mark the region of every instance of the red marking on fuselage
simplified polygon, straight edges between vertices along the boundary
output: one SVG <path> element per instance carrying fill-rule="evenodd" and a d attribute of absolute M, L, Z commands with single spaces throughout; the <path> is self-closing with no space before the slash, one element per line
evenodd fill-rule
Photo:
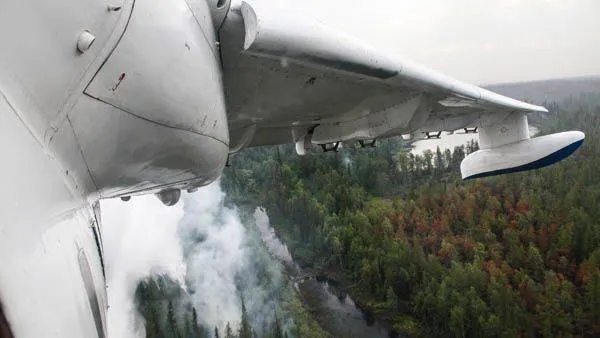
<path fill-rule="evenodd" d="M 121 83 L 124 79 L 126 75 L 125 73 L 121 73 L 121 74 L 118 78 L 118 80 L 114 87 L 110 90 L 114 91 L 112 92 L 116 91 L 116 90 Z"/>

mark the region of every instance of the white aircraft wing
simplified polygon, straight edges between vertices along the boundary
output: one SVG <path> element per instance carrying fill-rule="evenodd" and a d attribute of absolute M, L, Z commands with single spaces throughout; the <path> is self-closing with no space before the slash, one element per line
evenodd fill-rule
<path fill-rule="evenodd" d="M 240 8 L 229 13 L 220 31 L 224 84 L 230 133 L 230 150 L 235 152 L 245 147 L 271 144 L 294 143 L 299 154 L 303 154 L 311 143 L 320 145 L 357 140 L 372 140 L 396 135 L 426 132 L 451 131 L 462 128 L 479 128 L 481 151 L 472 155 L 464 161 L 463 178 L 476 177 L 513 171 L 526 170 L 545 165 L 549 155 L 554 162 L 567 156 L 575 150 L 584 138 L 582 133 L 574 132 L 537 143 L 524 143 L 530 150 L 512 149 L 518 142 L 530 141 L 526 113 L 547 112 L 546 108 L 515 100 L 451 78 L 402 57 L 386 55 L 353 38 L 297 14 L 263 10 L 243 2 Z"/>

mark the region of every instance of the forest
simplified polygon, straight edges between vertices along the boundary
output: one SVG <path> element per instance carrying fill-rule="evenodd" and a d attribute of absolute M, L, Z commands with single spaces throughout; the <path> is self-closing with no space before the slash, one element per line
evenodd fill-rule
<path fill-rule="evenodd" d="M 422 154 L 411 154 L 409 145 L 401 139 L 380 140 L 375 149 L 349 145 L 337 153 L 315 154 L 298 157 L 290 145 L 246 149 L 233 157 L 220 182 L 231 204 L 249 208 L 260 206 L 265 208 L 277 233 L 287 244 L 295 261 L 304 268 L 339 282 L 368 314 L 390 325 L 396 334 L 409 337 L 569 337 L 592 337 L 600 335 L 600 176 L 600 94 L 582 94 L 545 105 L 551 107 L 551 114 L 530 116 L 530 121 L 543 134 L 568 130 L 583 130 L 586 134 L 586 142 L 573 156 L 553 166 L 534 171 L 466 181 L 460 180 L 459 165 L 464 156 L 478 149 L 476 141 L 450 150 L 426 151 Z M 159 279 L 151 279 L 138 286 L 138 308 L 146 320 L 147 337 L 248 337 L 255 335 L 245 319 L 245 307 L 239 323 L 232 323 L 238 330 L 215 332 L 215 328 L 199 328 L 194 308 L 176 316 Z M 286 336 L 276 319 L 270 337 Z M 153 297 L 159 297 L 162 301 L 152 302 Z"/>
<path fill-rule="evenodd" d="M 449 151 L 426 151 L 421 155 L 413 155 L 400 139 L 383 140 L 375 149 L 348 148 L 336 153 L 297 157 L 289 146 L 251 149 L 234 158 L 222 184 L 235 203 L 265 205 L 279 233 L 285 239 L 297 261 L 343 282 L 353 296 L 376 317 L 391 323 L 396 331 L 409 336 L 504 337 L 527 336 L 600 336 L 600 232 L 598 200 L 600 192 L 600 132 L 600 96 L 590 94 L 550 104 L 553 114 L 529 117 L 543 134 L 567 130 L 583 130 L 587 136 L 584 146 L 572 157 L 558 164 L 541 170 L 463 182 L 459 175 L 459 164 L 465 155 L 477 149 L 475 142 Z"/>
<path fill-rule="evenodd" d="M 184 291 L 180 285 L 164 276 L 160 276 L 142 281 L 138 286 L 136 290 L 137 309 L 145 321 L 146 338 L 252 338 L 257 336 L 250 323 L 243 298 L 240 298 L 242 313 L 239 323 L 227 323 L 224 329 L 220 332 L 218 327 L 212 328 L 207 328 L 200 323 L 196 309 L 182 297 Z M 284 338 L 288 336 L 284 331 L 277 315 L 274 313 L 275 319 L 274 324 L 271 330 L 265 338 Z M 239 326 L 238 330 L 233 328 L 234 324 Z"/>

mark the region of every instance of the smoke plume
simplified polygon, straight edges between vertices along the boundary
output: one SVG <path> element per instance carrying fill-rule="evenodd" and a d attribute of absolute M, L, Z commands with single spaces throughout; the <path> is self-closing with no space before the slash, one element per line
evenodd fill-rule
<path fill-rule="evenodd" d="M 102 201 L 109 302 L 110 308 L 108 318 L 109 333 L 111 337 L 143 337 L 143 320 L 135 312 L 134 296 L 135 288 L 139 282 L 153 276 L 164 275 L 180 283 L 186 291 L 183 302 L 193 305 L 197 310 L 199 322 L 210 330 L 217 326 L 221 331 L 228 322 L 234 327 L 238 326 L 241 315 L 241 300 L 243 296 L 253 329 L 260 334 L 268 330 L 273 323 L 282 282 L 282 265 L 270 255 L 286 260 L 291 260 L 286 248 L 274 237 L 264 211 L 246 215 L 242 222 L 241 212 L 224 204 L 225 196 L 218 181 L 191 195 L 184 195 L 179 203 L 172 207 L 164 207 L 154 196 L 134 197 L 128 204 L 116 200 Z M 263 241 L 267 243 L 280 243 L 267 251 Z"/>
<path fill-rule="evenodd" d="M 255 209 L 254 215 L 254 221 L 260 233 L 262 242 L 263 242 L 269 252 L 279 260 L 287 264 L 293 264 L 293 260 L 288 248 L 277 236 L 274 230 L 270 225 L 269 217 L 264 209 L 259 207 Z"/>
<path fill-rule="evenodd" d="M 229 321 L 234 328 L 241 318 L 241 300 L 243 296 L 254 329 L 259 333 L 269 328 L 272 323 L 277 305 L 277 294 L 282 277 L 281 266 L 268 255 L 260 241 L 260 236 L 251 217 L 245 217 L 244 222 L 236 209 L 225 206 L 224 202 L 225 196 L 218 184 L 213 184 L 185 198 L 184 215 L 179 228 L 187 270 L 186 281 L 192 303 L 197 309 L 200 321 L 209 328 L 217 326 L 222 329 Z"/>
<path fill-rule="evenodd" d="M 130 202 L 126 203 L 119 200 L 104 200 L 101 205 L 102 211 L 103 240 L 106 269 L 107 288 L 109 309 L 107 318 L 109 336 L 119 338 L 143 337 L 145 333 L 142 320 L 135 311 L 134 294 L 138 283 L 148 277 L 154 275 L 165 275 L 174 280 L 183 283 L 186 269 L 177 232 L 177 226 L 183 215 L 183 206 L 166 207 L 154 196 L 134 197 Z"/>

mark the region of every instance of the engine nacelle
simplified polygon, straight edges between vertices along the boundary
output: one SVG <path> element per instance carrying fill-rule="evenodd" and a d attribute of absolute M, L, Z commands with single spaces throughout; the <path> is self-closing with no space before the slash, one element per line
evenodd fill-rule
<path fill-rule="evenodd" d="M 220 71 L 219 54 L 215 40 L 207 40 L 206 36 L 215 36 L 209 5 L 206 1 L 177 0 L 136 1 L 124 33 L 115 48 L 95 75 L 70 113 L 69 117 L 91 175 L 102 197 L 108 197 L 151 192 L 167 188 L 188 189 L 209 183 L 216 179 L 225 165 L 229 148 L 229 136 Z M 212 5 L 224 5 L 222 0 Z"/>

